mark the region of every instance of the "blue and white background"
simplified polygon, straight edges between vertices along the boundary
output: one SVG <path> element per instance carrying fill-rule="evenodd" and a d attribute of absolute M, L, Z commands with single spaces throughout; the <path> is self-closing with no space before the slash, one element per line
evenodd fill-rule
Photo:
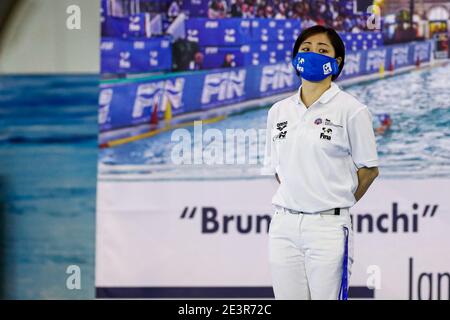
<path fill-rule="evenodd" d="M 268 108 L 275 102 L 295 92 L 299 82 L 289 61 L 296 30 L 285 31 L 287 21 L 233 19 L 215 20 L 194 16 L 185 21 L 186 38 L 197 43 L 204 57 L 202 69 L 172 73 L 170 58 L 161 44 L 175 40 L 155 35 L 148 38 L 108 34 L 102 40 L 102 67 L 105 77 L 100 86 L 99 103 L 99 148 L 97 191 L 96 260 L 96 296 L 102 298 L 152 298 L 273 297 L 267 261 L 267 232 L 273 210 L 270 201 L 277 185 L 275 178 L 259 176 L 264 147 L 264 138 L 255 142 L 237 141 L 233 165 L 177 165 L 172 162 L 172 153 L 177 142 L 173 138 L 174 127 L 181 126 L 192 138 L 192 148 L 201 143 L 200 157 L 207 155 L 213 143 L 187 123 L 204 119 L 203 130 L 214 129 L 224 136 L 227 129 L 265 129 Z M 434 60 L 432 41 L 426 40 L 385 46 L 379 32 L 363 31 L 358 33 L 341 33 L 347 48 L 346 64 L 338 84 L 368 106 L 374 117 L 374 128 L 378 126 L 377 115 L 389 114 L 393 122 L 391 128 L 377 139 L 381 173 L 368 192 L 351 210 L 355 235 L 355 262 L 350 283 L 350 297 L 354 299 L 450 299 L 450 256 L 447 251 L 450 204 L 447 196 L 450 179 L 450 98 L 449 81 L 450 65 L 447 60 Z M 221 68 L 225 54 L 231 54 L 236 64 L 234 68 Z M 152 41 L 153 54 L 135 48 Z M 259 151 L 247 158 L 245 150 L 255 147 Z M 154 65 L 149 64 L 148 56 L 158 57 Z M 300 20 L 294 29 L 303 27 Z M 164 129 L 155 134 L 150 131 Z"/>
<path fill-rule="evenodd" d="M 122 0 L 101 0 L 108 5 L 98 16 L 100 0 L 40 0 L 37 6 L 19 6 L 11 18 L 13 28 L 3 30 L 0 65 L 0 297 L 12 299 L 89 299 L 97 297 L 273 297 L 267 266 L 267 227 L 273 211 L 269 201 L 276 185 L 275 180 L 259 175 L 264 145 L 262 137 L 250 143 L 238 140 L 233 165 L 175 165 L 170 158 L 176 143 L 171 137 L 177 125 L 193 137 L 192 145 L 202 143 L 200 157 L 209 155 L 214 144 L 189 124 L 203 118 L 203 130 L 212 129 L 224 135 L 227 129 L 264 130 L 268 109 L 272 103 L 295 92 L 298 81 L 288 64 L 293 38 L 308 23 L 293 21 L 288 19 L 279 25 L 265 18 L 250 19 L 249 32 L 236 30 L 239 20 L 225 22 L 207 19 L 208 0 L 183 1 L 180 9 L 192 12 L 183 24 L 185 36 L 196 43 L 203 58 L 202 68 L 174 73 L 172 69 L 176 56 L 172 54 L 175 37 L 164 33 L 170 24 L 165 13 L 173 0 L 131 0 L 132 8 L 118 6 Z M 448 253 L 449 128 L 449 60 L 433 58 L 449 56 L 446 51 L 436 55 L 428 41 L 405 42 L 387 46 L 381 32 L 362 30 L 355 32 L 341 30 L 347 49 L 346 66 L 339 85 L 368 105 L 374 117 L 374 128 L 380 125 L 378 115 L 389 114 L 393 122 L 384 135 L 377 135 L 381 174 L 365 196 L 352 210 L 356 240 L 354 272 L 350 282 L 351 299 L 448 299 L 449 257 Z M 66 7 L 75 4 L 82 8 L 82 30 L 66 29 Z M 68 288 L 69 266 L 80 267 L 80 288 Z M 234 59 L 235 68 L 221 68 L 226 54 Z M 214 39 L 205 36 L 206 25 L 217 30 Z M 247 159 L 243 151 L 254 147 L 257 151 Z M 98 38 L 99 25 L 103 25 L 103 38 Z M 351 13 L 353 0 L 344 5 Z M 100 84 L 98 73 L 103 67 Z"/>
<path fill-rule="evenodd" d="M 100 103 L 100 130 L 107 130 L 116 129 L 132 125 L 150 122 L 152 108 L 155 103 L 161 105 L 158 117 L 162 118 L 165 112 L 166 100 L 170 100 L 174 115 L 205 110 L 234 103 L 295 90 L 299 85 L 299 81 L 290 62 L 279 62 L 272 64 L 217 70 L 212 70 L 183 73 L 170 73 L 156 77 L 120 81 L 120 80 L 105 81 L 101 86 Z M 346 58 L 346 65 L 339 80 L 354 78 L 379 72 L 380 68 L 387 70 L 391 67 L 396 69 L 430 61 L 431 53 L 431 42 L 423 42 L 389 46 L 377 49 L 363 50 L 355 52 L 349 52 Z"/>

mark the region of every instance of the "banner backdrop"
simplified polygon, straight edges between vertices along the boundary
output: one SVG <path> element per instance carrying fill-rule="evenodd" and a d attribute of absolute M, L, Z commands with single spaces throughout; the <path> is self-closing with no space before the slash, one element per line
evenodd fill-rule
<path fill-rule="evenodd" d="M 282 62 L 271 65 L 263 65 L 215 70 L 178 73 L 174 73 L 148 78 L 106 82 L 101 85 L 99 126 L 101 131 L 109 130 L 149 122 L 155 105 L 158 105 L 157 114 L 162 119 L 168 102 L 170 102 L 173 115 L 177 115 L 195 111 L 205 110 L 243 101 L 294 90 L 299 84 L 299 80 L 289 62 Z M 431 42 L 418 42 L 347 53 L 345 67 L 339 79 L 346 79 L 379 72 L 381 68 L 386 71 L 430 61 L 431 51 Z M 138 60 L 145 64 L 148 50 L 139 50 L 139 55 L 135 49 L 132 54 L 123 58 L 102 57 L 102 66 L 106 69 L 112 62 L 131 69 L 138 68 Z M 117 46 L 125 43 L 130 46 L 133 42 L 125 40 L 112 40 L 102 41 L 102 50 L 108 50 L 112 52 L 123 53 Z M 164 46 L 162 42 L 154 47 L 161 65 L 167 64 L 170 55 L 160 52 Z"/>
<path fill-rule="evenodd" d="M 148 72 L 166 70 L 170 70 L 172 66 L 172 61 L 171 36 L 160 37 L 135 39 L 122 39 L 103 37 L 100 46 L 101 54 L 101 73 L 125 73 Z"/>
<path fill-rule="evenodd" d="M 265 125 L 266 110 L 243 110 L 259 100 L 295 90 L 300 83 L 290 63 L 292 46 L 300 28 L 300 21 L 264 19 L 218 19 L 196 18 L 192 16 L 185 23 L 187 39 L 198 43 L 203 58 L 201 70 L 102 81 L 99 99 L 99 123 L 101 142 L 106 142 L 117 133 L 128 137 L 115 146 L 101 143 L 97 193 L 96 288 L 98 298 L 273 298 L 268 261 L 268 229 L 274 211 L 270 201 L 277 187 L 275 179 L 254 174 L 235 166 L 221 167 L 216 171 L 203 165 L 193 168 L 174 165 L 171 161 L 170 134 L 176 125 L 187 119 L 209 119 L 205 115 L 223 116 L 232 107 L 241 112 L 215 123 L 215 133 L 230 127 L 255 129 Z M 437 178 L 433 172 L 421 179 L 410 178 L 408 173 L 397 179 L 378 177 L 368 192 L 351 210 L 354 233 L 354 263 L 350 280 L 350 299 L 450 299 L 450 257 L 448 253 L 450 217 L 450 201 L 447 195 L 450 178 Z M 125 74 L 172 70 L 171 37 L 145 38 L 145 17 L 133 20 L 119 19 L 105 15 L 103 21 L 110 36 L 101 39 L 102 73 Z M 425 41 L 383 46 L 381 34 L 372 32 L 343 35 L 347 51 L 344 71 L 338 80 L 369 78 L 365 75 L 381 74 L 431 61 L 431 42 Z M 403 133 L 391 140 L 384 139 L 383 159 L 401 149 L 408 149 L 396 157 L 385 160 L 393 164 L 391 169 L 414 163 L 416 168 L 441 164 L 431 163 L 430 159 L 445 157 L 438 144 L 432 144 L 434 154 L 423 161 L 415 159 L 411 154 L 421 152 L 423 143 L 406 148 L 413 141 L 418 129 L 406 132 L 412 122 L 430 125 L 437 122 L 434 118 L 430 120 L 413 108 L 424 109 L 422 95 L 418 104 L 402 110 L 394 131 Z M 410 90 L 401 86 L 407 81 L 401 79 L 373 92 L 382 95 L 386 105 L 378 106 L 377 111 L 387 114 L 408 99 L 403 96 L 390 105 L 391 100 Z M 439 109 L 444 91 L 436 81 L 433 88 L 429 89 L 430 113 L 445 122 L 445 116 Z M 424 127 L 419 132 L 430 139 L 440 139 L 445 127 Z M 183 7 L 199 9 L 199 16 L 204 16 L 209 8 L 206 1 L 184 1 Z M 145 126 L 163 126 L 167 129 L 158 136 L 146 131 Z M 144 130 L 142 135 L 127 136 L 131 130 Z M 417 82 L 427 76 L 416 76 Z M 444 78 L 437 71 L 436 79 Z M 226 60 L 233 65 L 226 68 Z"/>
<path fill-rule="evenodd" d="M 268 266 L 268 227 L 273 211 L 270 200 L 277 186 L 275 179 L 255 179 L 232 179 L 209 181 L 132 181 L 100 180 L 98 186 L 97 221 L 97 247 L 96 280 L 98 297 L 234 297 L 273 297 Z M 448 196 L 449 179 L 399 180 L 380 179 L 375 181 L 370 190 L 351 210 L 355 240 L 353 273 L 350 280 L 350 297 L 376 299 L 449 299 L 450 281 L 450 257 L 448 253 L 450 218 L 450 202 Z"/>
<path fill-rule="evenodd" d="M 101 23 L 102 33 L 102 37 L 132 38 L 148 38 L 151 36 L 150 29 L 150 13 L 142 13 L 133 15 L 123 18 L 108 16 L 103 17 Z"/>

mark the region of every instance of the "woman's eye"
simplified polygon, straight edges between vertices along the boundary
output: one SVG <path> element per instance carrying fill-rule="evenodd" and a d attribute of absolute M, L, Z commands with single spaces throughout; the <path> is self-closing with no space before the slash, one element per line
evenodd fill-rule
<path fill-rule="evenodd" d="M 305 51 L 309 51 L 309 48 L 303 48 L 300 50 Z"/>
<path fill-rule="evenodd" d="M 328 53 L 328 51 L 324 49 L 320 49 L 319 52 L 322 53 Z"/>

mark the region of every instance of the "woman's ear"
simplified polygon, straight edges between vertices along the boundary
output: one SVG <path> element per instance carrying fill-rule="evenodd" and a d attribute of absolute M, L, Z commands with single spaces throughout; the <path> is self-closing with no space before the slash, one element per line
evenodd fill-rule
<path fill-rule="evenodd" d="M 342 61 L 342 57 L 337 57 L 336 60 L 339 66 L 340 66 L 340 65 Z"/>

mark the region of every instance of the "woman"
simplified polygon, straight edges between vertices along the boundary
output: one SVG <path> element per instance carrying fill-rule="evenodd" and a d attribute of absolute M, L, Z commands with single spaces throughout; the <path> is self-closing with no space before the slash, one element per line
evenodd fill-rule
<path fill-rule="evenodd" d="M 263 174 L 274 174 L 279 184 L 272 201 L 276 209 L 269 227 L 269 258 L 275 299 L 347 299 L 348 282 L 353 252 L 352 240 L 353 236 L 349 210 L 365 193 L 378 174 L 378 160 L 371 115 L 367 107 L 349 94 L 343 91 L 333 82 L 339 75 L 344 65 L 345 55 L 344 43 L 333 29 L 322 26 L 314 26 L 303 31 L 295 42 L 293 53 L 293 64 L 302 82 L 296 94 L 274 104 L 268 112 L 266 147 Z"/>

